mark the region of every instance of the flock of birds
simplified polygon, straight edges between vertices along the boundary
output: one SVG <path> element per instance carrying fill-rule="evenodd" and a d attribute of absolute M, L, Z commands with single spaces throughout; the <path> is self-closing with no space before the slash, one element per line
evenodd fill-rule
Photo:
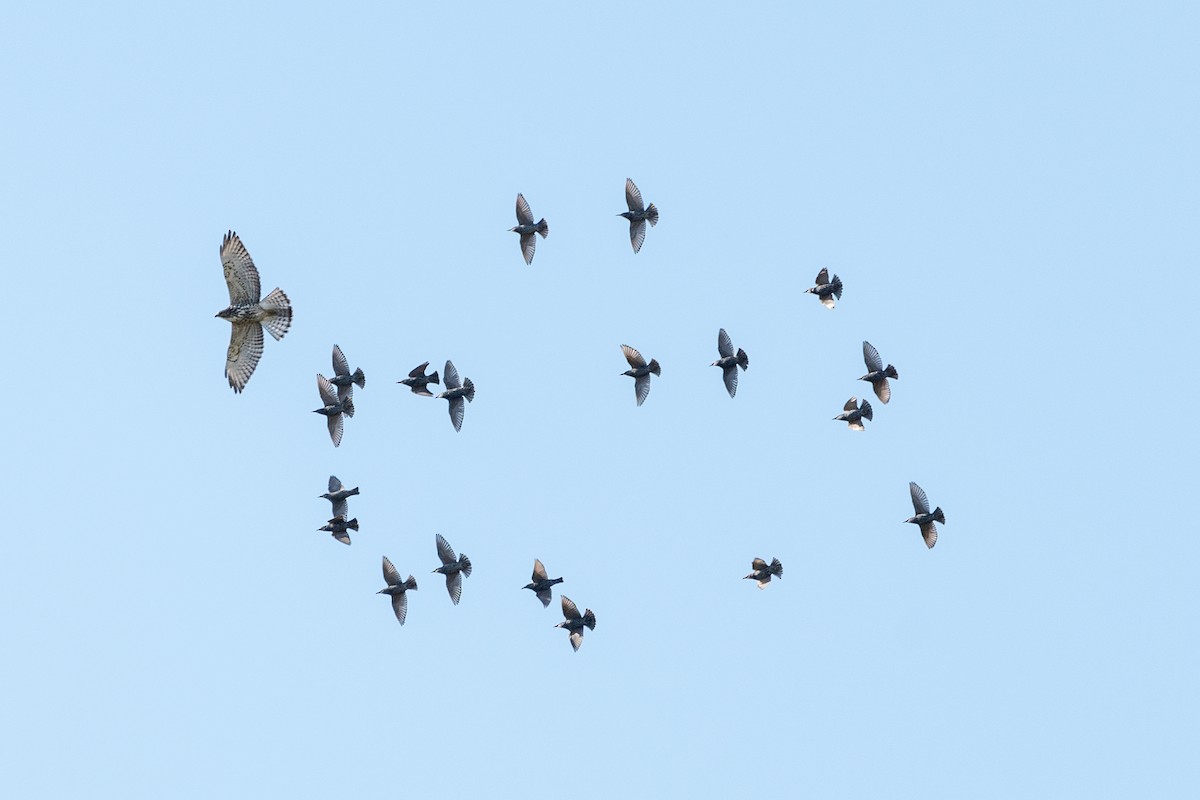
<path fill-rule="evenodd" d="M 220 254 L 230 298 L 229 306 L 215 316 L 228 320 L 232 327 L 225 368 L 226 379 L 237 394 L 243 391 L 255 370 L 263 352 L 264 328 L 277 341 L 289 331 L 293 314 L 288 296 L 278 287 L 262 298 L 259 274 L 239 236 L 230 229 L 223 239 Z M 313 411 L 326 417 L 328 432 L 335 448 L 342 442 L 345 417 L 354 417 L 353 387 L 365 388 L 365 374 L 361 368 L 352 370 L 341 348 L 334 344 L 332 354 L 333 378 L 317 374 L 317 385 L 322 407 Z M 447 359 L 440 379 L 437 371 L 427 375 L 428 361 L 420 364 L 399 381 L 417 395 L 447 400 L 450 419 L 456 432 L 462 429 L 466 404 L 475 398 L 475 386 L 469 378 L 462 378 L 452 362 Z M 358 519 L 349 517 L 348 498 L 359 494 L 359 487 L 347 490 L 337 477 L 330 475 L 327 492 L 319 496 L 332 503 L 332 517 L 321 529 L 343 544 L 351 545 L 349 532 L 359 530 Z M 635 254 L 641 251 L 648 226 L 656 226 L 660 214 L 653 203 L 646 205 L 636 184 L 627 178 L 624 195 L 629 210 L 618 215 L 629 221 L 630 241 Z M 463 578 L 471 576 L 471 560 L 464 554 L 458 556 L 444 537 L 437 533 L 435 544 L 441 565 L 432 571 L 444 575 L 450 599 L 456 606 L 461 598 Z M 750 360 L 743 349 L 735 349 L 727 331 L 719 329 L 717 347 L 719 358 L 710 365 L 721 368 L 724 385 L 731 399 L 736 396 L 739 369 L 746 372 Z M 915 482 L 908 485 L 915 514 L 904 521 L 918 526 L 927 548 L 933 548 L 937 539 L 937 523 L 946 524 L 942 508 L 931 509 L 926 493 Z M 538 235 L 546 239 L 550 228 L 544 218 L 536 222 L 527 200 L 519 193 L 516 200 L 517 233 L 525 264 L 532 264 Z M 633 377 L 636 403 L 640 407 L 650 394 L 651 376 L 661 376 L 661 367 L 654 357 L 647 361 L 636 348 L 622 344 L 621 349 L 630 368 L 621 375 Z M 864 340 L 863 355 L 868 372 L 859 379 L 870 383 L 880 403 L 888 404 L 891 394 L 889 379 L 899 379 L 895 366 L 884 363 L 876 348 Z M 397 621 L 403 626 L 407 615 L 407 592 L 417 590 L 417 583 L 411 574 L 405 580 L 385 555 L 381 562 L 386 586 L 377 593 L 389 595 Z M 563 621 L 554 627 L 567 629 L 572 647 L 577 651 L 582 643 L 584 629 L 595 630 L 596 618 L 590 608 L 581 613 L 574 602 L 560 594 Z M 844 291 L 841 279 L 822 268 L 807 293 L 814 294 L 825 307 L 832 310 Z M 863 420 L 874 421 L 870 402 L 852 396 L 834 420 L 847 422 L 850 430 L 865 431 Z M 531 582 L 523 588 L 532 590 L 546 608 L 552 600 L 551 587 L 563 581 L 562 577 L 550 579 L 542 562 L 535 558 Z M 783 574 L 783 564 L 775 557 L 768 563 L 757 556 L 746 579 L 755 580 L 760 590 Z M 428 388 L 443 379 L 445 390 L 435 396 Z"/>

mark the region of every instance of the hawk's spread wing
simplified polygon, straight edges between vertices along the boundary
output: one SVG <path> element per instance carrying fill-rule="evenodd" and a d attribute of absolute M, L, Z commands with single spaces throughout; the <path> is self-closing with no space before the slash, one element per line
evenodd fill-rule
<path fill-rule="evenodd" d="M 253 305 L 260 301 L 261 293 L 259 275 L 252 260 L 237 234 L 229 230 L 224 238 L 220 253 L 230 297 L 230 305 Z"/>
<path fill-rule="evenodd" d="M 262 354 L 264 338 L 262 326 L 257 322 L 235 322 L 232 326 L 230 343 L 228 347 L 225 373 L 231 387 L 238 393 L 242 391 L 254 372 Z"/>

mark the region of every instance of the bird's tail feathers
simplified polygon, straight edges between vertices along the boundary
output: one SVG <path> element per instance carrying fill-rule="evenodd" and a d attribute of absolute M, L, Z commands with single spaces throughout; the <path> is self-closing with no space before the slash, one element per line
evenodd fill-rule
<path fill-rule="evenodd" d="M 945 516 L 941 508 L 937 506 L 933 513 L 933 519 L 942 524 L 946 524 Z"/>
<path fill-rule="evenodd" d="M 343 413 L 349 417 L 353 417 L 355 412 L 355 407 L 351 396 L 348 395 L 341 401 Z"/>
<path fill-rule="evenodd" d="M 782 577 L 783 571 L 783 565 L 777 558 L 773 558 L 769 568 L 771 574 L 777 577 Z"/>
<path fill-rule="evenodd" d="M 440 384 L 439 374 L 436 370 L 430 377 L 428 382 L 434 384 Z"/>
<path fill-rule="evenodd" d="M 268 332 L 277 340 L 281 340 L 288 331 L 292 320 L 292 310 L 290 302 L 286 295 L 280 288 L 276 288 L 261 301 L 260 305 L 268 311 L 273 312 L 263 323 Z"/>
<path fill-rule="evenodd" d="M 554 585 L 559 584 L 563 582 L 563 578 L 559 577 L 559 578 L 549 580 L 550 585 Z"/>
<path fill-rule="evenodd" d="M 653 203 L 650 203 L 646 210 L 646 218 L 652 227 L 656 225 L 659 219 L 659 212 Z"/>
<path fill-rule="evenodd" d="M 592 630 L 594 630 L 596 626 L 596 619 L 594 613 L 589 609 L 586 608 L 582 619 L 585 626 Z"/>
<path fill-rule="evenodd" d="M 407 579 L 404 585 L 406 590 L 417 590 L 418 587 L 415 578 L 410 574 Z"/>
<path fill-rule="evenodd" d="M 347 497 L 352 496 L 357 496 L 360 494 L 359 487 L 355 487 L 355 488 L 347 492 Z"/>
<path fill-rule="evenodd" d="M 359 524 L 357 518 L 353 518 L 346 523 L 346 527 L 351 530 L 358 531 L 359 529 Z"/>
<path fill-rule="evenodd" d="M 475 395 L 475 387 L 473 383 L 469 378 L 465 378 L 463 383 L 464 395 L 468 402 L 472 402 Z"/>
<path fill-rule="evenodd" d="M 459 559 L 462 573 L 469 577 L 471 575 L 472 567 L 470 559 L 464 554 L 462 554 Z"/>
<path fill-rule="evenodd" d="M 548 224 L 544 218 L 539 221 L 539 222 L 535 231 L 539 234 L 544 238 L 548 237 L 549 229 Z"/>
<path fill-rule="evenodd" d="M 651 360 L 648 366 L 650 372 L 656 375 L 661 376 L 661 368 L 659 364 L 656 359 L 651 359 Z"/>
<path fill-rule="evenodd" d="M 861 403 L 860 411 L 862 418 L 873 421 L 873 410 L 868 401 L 864 399 Z"/>
<path fill-rule="evenodd" d="M 749 360 L 747 355 L 743 349 L 739 348 L 737 352 L 737 362 L 743 371 L 748 369 Z"/>
<path fill-rule="evenodd" d="M 352 382 L 361 388 L 365 387 L 365 375 L 360 367 L 354 371 L 352 378 Z"/>
<path fill-rule="evenodd" d="M 834 275 L 831 282 L 832 288 L 832 292 L 837 299 L 841 300 L 843 285 L 840 279 L 837 275 Z"/>

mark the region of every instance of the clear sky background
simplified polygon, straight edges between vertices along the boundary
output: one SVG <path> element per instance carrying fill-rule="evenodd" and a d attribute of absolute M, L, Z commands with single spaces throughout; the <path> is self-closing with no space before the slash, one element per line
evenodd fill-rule
<path fill-rule="evenodd" d="M 10 511 L 0 564 L 0 794 L 10 797 L 722 796 L 839 797 L 1195 796 L 1198 786 L 1195 461 L 1199 16 L 1194 3 L 587 3 L 334 5 L 210 3 L 25 4 L 0 18 L 0 206 L 11 375 L 4 467 Z M 243 396 L 222 375 L 230 325 L 212 316 L 228 303 L 217 251 L 227 228 L 240 233 L 269 289 L 282 286 L 296 309 L 291 333 L 266 351 Z M 339 450 L 330 446 L 314 385 L 336 342 L 368 377 Z M 420 362 L 450 359 L 478 388 L 458 434 L 443 402 L 416 397 L 394 383 Z M 864 434 L 832 421 L 849 395 L 864 396 L 863 338 L 901 372 Z M 348 548 L 317 531 L 331 508 L 319 497 L 331 472 L 363 492 L 350 505 L 362 528 Z M 663 215 L 635 257 L 621 218 L 626 176 Z M 435 532 L 475 562 L 456 608 L 436 574 Z M 510 228 L 517 191 L 551 227 L 528 268 Z M 420 581 L 401 629 L 380 589 L 382 554 Z M 751 356 L 736 399 L 727 397 L 713 361 L 720 326 Z M 908 518 L 913 479 L 948 516 L 931 552 Z M 558 629 L 560 589 L 599 618 L 577 654 Z M 637 409 L 620 343 L 663 363 L 646 404 Z M 549 610 L 524 590 L 535 556 L 564 579 Z M 846 293 L 832 313 L 803 291 L 822 266 L 842 276 Z M 781 558 L 787 571 L 764 592 L 743 579 L 754 556 Z"/>

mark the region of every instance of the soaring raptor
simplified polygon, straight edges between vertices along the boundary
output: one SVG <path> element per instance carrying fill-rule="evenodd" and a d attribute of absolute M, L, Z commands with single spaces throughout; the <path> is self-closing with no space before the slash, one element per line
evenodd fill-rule
<path fill-rule="evenodd" d="M 228 231 L 224 238 L 220 253 L 231 304 L 215 316 L 228 320 L 233 325 L 227 355 L 225 373 L 231 387 L 238 393 L 242 391 L 253 374 L 263 351 L 263 326 L 267 329 L 276 340 L 282 339 L 289 329 L 292 318 L 292 310 L 289 299 L 281 289 L 276 288 L 264 299 L 260 300 L 261 292 L 258 272 L 249 254 L 236 233 Z"/>

